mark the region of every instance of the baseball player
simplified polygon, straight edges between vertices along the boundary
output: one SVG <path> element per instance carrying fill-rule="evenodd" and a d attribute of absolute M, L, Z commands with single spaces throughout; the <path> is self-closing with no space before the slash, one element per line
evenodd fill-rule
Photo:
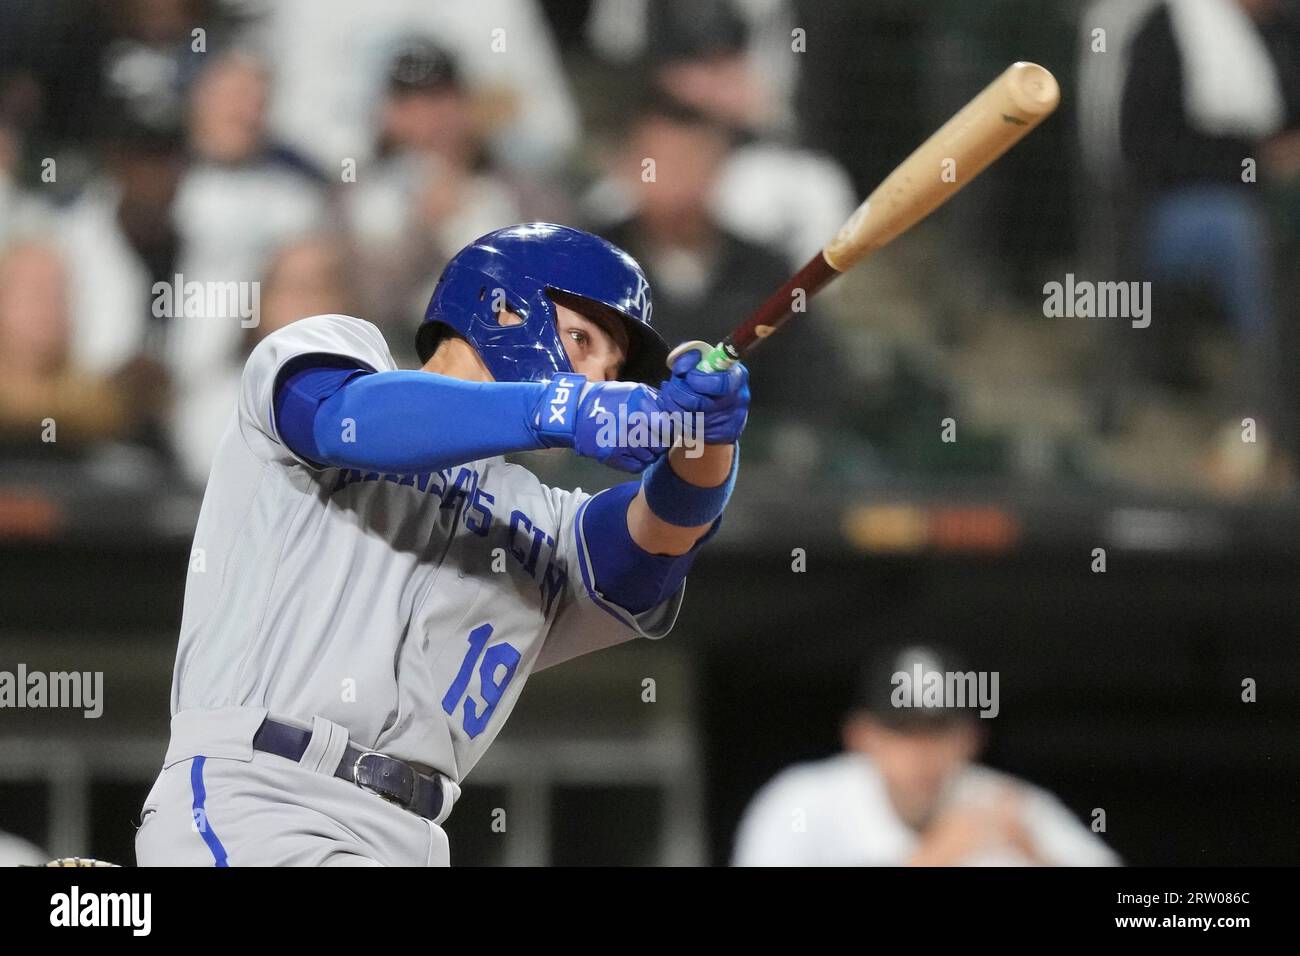
<path fill-rule="evenodd" d="M 908 647 L 885 654 L 865 672 L 857 702 L 843 725 L 844 753 L 786 769 L 759 791 L 744 815 L 737 835 L 733 864 L 743 866 L 890 866 L 1021 865 L 1102 866 L 1118 864 L 1118 857 L 1050 793 L 974 762 L 983 743 L 982 723 L 972 710 L 941 705 L 899 708 L 892 676 L 912 673 L 915 666 L 934 672 L 959 670 L 947 652 L 933 647 Z"/>
<path fill-rule="evenodd" d="M 699 343 L 676 350 L 669 375 L 667 346 L 651 327 L 651 292 L 639 265 L 618 247 L 573 228 L 534 222 L 489 233 L 458 253 L 443 271 L 417 336 L 420 370 L 399 371 L 377 327 L 343 314 L 307 317 L 265 338 L 247 360 L 239 400 L 214 461 L 196 531 L 172 689 L 171 739 L 160 774 L 146 799 L 135 844 L 140 865 L 447 865 L 450 856 L 442 824 L 459 796 L 459 785 L 497 735 L 532 672 L 634 637 L 662 638 L 675 623 L 688 570 L 703 543 L 715 532 L 735 481 L 749 398 L 746 369 L 698 373 Z M 564 447 L 641 477 L 595 495 L 549 488 L 504 453 Z M 654 428 L 610 428 L 610 423 L 657 415 L 703 427 L 694 449 Z"/>

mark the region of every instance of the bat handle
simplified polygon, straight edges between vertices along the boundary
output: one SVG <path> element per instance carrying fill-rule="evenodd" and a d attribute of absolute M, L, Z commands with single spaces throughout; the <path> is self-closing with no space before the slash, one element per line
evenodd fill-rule
<path fill-rule="evenodd" d="M 726 371 L 739 361 L 742 356 L 729 337 L 715 347 L 699 340 L 685 342 L 674 348 L 667 358 L 667 365 L 671 369 L 677 357 L 690 350 L 698 350 L 702 356 L 696 366 L 696 370 L 708 372 Z"/>

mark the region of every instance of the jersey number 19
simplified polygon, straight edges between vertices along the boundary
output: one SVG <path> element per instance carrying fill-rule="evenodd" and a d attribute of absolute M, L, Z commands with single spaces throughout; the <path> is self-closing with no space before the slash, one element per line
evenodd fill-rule
<path fill-rule="evenodd" d="M 507 642 L 485 647 L 494 629 L 490 623 L 485 623 L 471 630 L 468 636 L 469 648 L 457 675 L 442 702 L 443 709 L 449 716 L 454 714 L 457 704 L 463 697 L 463 729 L 470 738 L 476 737 L 486 726 L 516 671 L 521 654 Z M 484 705 L 480 713 L 478 701 L 466 695 L 476 662 L 478 663 L 479 693 Z M 498 679 L 497 672 L 502 669 L 503 673 Z"/>

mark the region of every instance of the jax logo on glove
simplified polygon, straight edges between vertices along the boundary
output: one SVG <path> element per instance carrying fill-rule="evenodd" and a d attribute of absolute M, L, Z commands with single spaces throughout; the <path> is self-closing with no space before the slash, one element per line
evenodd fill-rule
<path fill-rule="evenodd" d="M 576 390 L 580 391 L 585 380 L 580 377 L 576 381 L 565 377 L 560 377 L 554 381 L 554 388 L 549 397 L 549 416 L 546 424 L 553 425 L 566 426 L 567 422 L 566 416 L 571 398 Z"/>
<path fill-rule="evenodd" d="M 534 419 L 534 427 L 546 447 L 571 447 L 581 456 L 593 458 L 616 469 L 636 473 L 641 472 L 676 443 L 682 444 L 688 458 L 702 455 L 707 420 L 706 416 L 678 406 L 665 403 L 657 389 L 634 382 L 587 382 L 584 375 L 570 373 L 558 376 L 548 382 Z"/>

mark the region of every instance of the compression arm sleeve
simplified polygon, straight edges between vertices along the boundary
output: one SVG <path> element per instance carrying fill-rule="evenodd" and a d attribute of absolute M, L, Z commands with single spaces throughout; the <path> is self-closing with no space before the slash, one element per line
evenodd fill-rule
<path fill-rule="evenodd" d="M 425 372 L 374 372 L 315 355 L 311 363 L 287 367 L 276 384 L 274 410 L 279 438 L 300 458 L 320 465 L 399 474 L 432 471 L 507 452 L 545 447 L 530 422 L 546 386 L 532 383 L 473 383 Z M 631 538 L 626 519 L 627 509 L 641 482 L 627 482 L 592 497 L 582 512 L 579 531 L 590 554 L 596 588 L 603 596 L 635 615 L 653 609 L 678 591 L 703 544 L 716 533 L 720 518 L 686 555 L 668 556 L 647 553 Z"/>
<path fill-rule="evenodd" d="M 485 457 L 546 447 L 533 425 L 536 408 L 547 386 L 541 383 L 470 382 L 422 371 L 370 371 L 331 363 L 322 356 L 313 356 L 313 363 L 288 367 L 282 372 L 275 391 L 274 408 L 279 438 L 299 457 L 317 465 L 402 474 L 435 471 Z"/>

